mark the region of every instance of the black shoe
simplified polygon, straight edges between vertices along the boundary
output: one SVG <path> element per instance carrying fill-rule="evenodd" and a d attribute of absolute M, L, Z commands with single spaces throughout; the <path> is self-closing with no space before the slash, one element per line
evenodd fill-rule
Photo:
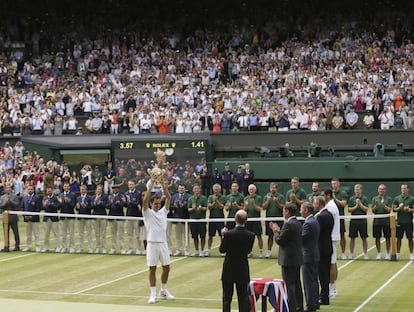
<path fill-rule="evenodd" d="M 2 252 L 10 252 L 10 250 L 8 246 L 4 247 L 1 251 Z"/>
<path fill-rule="evenodd" d="M 19 247 L 15 247 L 14 251 L 20 251 L 20 248 Z"/>
<path fill-rule="evenodd" d="M 329 299 L 319 299 L 319 304 L 322 305 L 329 305 L 330 304 Z"/>
<path fill-rule="evenodd" d="M 305 308 L 303 311 L 306 312 L 316 312 L 316 309 Z"/>

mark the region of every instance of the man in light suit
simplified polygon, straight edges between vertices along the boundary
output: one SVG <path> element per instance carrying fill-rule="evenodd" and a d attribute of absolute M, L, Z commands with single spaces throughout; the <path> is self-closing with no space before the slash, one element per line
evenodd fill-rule
<path fill-rule="evenodd" d="M 236 227 L 234 229 L 230 230 L 223 228 L 221 232 L 223 238 L 220 247 L 220 253 L 224 253 L 226 254 L 223 265 L 222 276 L 223 302 L 223 312 L 231 312 L 231 304 L 235 283 L 238 299 L 239 312 L 249 312 L 249 301 L 247 291 L 247 286 L 250 280 L 250 274 L 248 260 L 248 255 L 252 250 L 254 242 L 255 234 L 245 229 L 245 225 L 247 220 L 247 213 L 243 210 L 238 210 L 235 216 Z"/>
<path fill-rule="evenodd" d="M 318 268 L 320 257 L 318 244 L 319 240 L 320 225 L 313 215 L 314 209 L 313 204 L 309 202 L 304 202 L 301 207 L 301 215 L 305 220 L 302 230 L 302 238 L 303 246 L 302 250 L 304 262 L 302 266 L 302 274 L 306 303 L 305 312 L 315 312 L 319 307 L 319 296 L 318 273 Z"/>
<path fill-rule="evenodd" d="M 19 200 L 17 196 L 12 192 L 12 186 L 7 184 L 5 187 L 5 192 L 0 198 L 0 211 L 2 212 L 6 210 L 13 211 L 18 210 L 19 206 Z M 8 218 L 8 225 L 3 224 L 3 229 L 6 225 L 8 227 L 7 236 L 8 234 L 7 240 L 8 244 L 4 246 L 4 248 L 0 251 L 8 252 L 10 251 L 9 244 L 10 244 L 9 237 L 10 229 L 12 229 L 14 235 L 15 241 L 15 251 L 20 251 L 20 239 L 18 227 L 18 215 L 13 214 L 9 214 Z"/>
<path fill-rule="evenodd" d="M 300 277 L 300 268 L 303 262 L 302 249 L 302 223 L 295 217 L 297 208 L 295 204 L 289 203 L 283 208 L 283 213 L 285 221 L 281 229 L 275 222 L 270 222 L 269 226 L 274 233 L 275 241 L 279 246 L 279 253 L 278 262 L 282 269 L 282 276 L 287 288 L 289 311 L 303 311 L 303 298 L 302 287 Z"/>
<path fill-rule="evenodd" d="M 319 249 L 320 253 L 319 270 L 320 296 L 319 303 L 322 304 L 329 305 L 329 287 L 331 264 L 331 257 L 333 252 L 332 241 L 332 232 L 334 225 L 334 218 L 325 206 L 326 202 L 324 196 L 318 196 L 314 198 L 314 208 L 318 213 L 316 214 L 316 218 L 320 226 L 319 241 Z"/>

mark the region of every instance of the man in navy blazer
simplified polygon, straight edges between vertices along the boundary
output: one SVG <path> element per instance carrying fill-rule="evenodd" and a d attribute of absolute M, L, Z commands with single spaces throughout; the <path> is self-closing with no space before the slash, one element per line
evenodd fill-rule
<path fill-rule="evenodd" d="M 223 312 L 231 312 L 231 304 L 235 283 L 238 299 L 239 312 L 249 312 L 250 309 L 247 291 L 247 287 L 250 280 L 250 276 L 248 260 L 248 255 L 251 251 L 253 247 L 255 236 L 255 234 L 245 229 L 245 225 L 247 220 L 247 213 L 243 210 L 239 210 L 235 216 L 236 227 L 232 230 L 222 229 L 222 241 L 220 247 L 220 253 L 226 253 L 223 265 L 222 275 L 223 303 Z"/>
<path fill-rule="evenodd" d="M 304 290 L 306 301 L 306 305 L 305 312 L 313 312 L 317 310 L 319 306 L 319 295 L 318 272 L 318 267 L 320 258 L 319 247 L 319 239 L 320 225 L 313 215 L 314 209 L 313 204 L 309 202 L 306 202 L 302 204 L 300 212 L 305 221 L 302 228 L 302 242 L 303 244 L 302 251 L 304 262 L 302 266 L 302 274 Z"/>
<path fill-rule="evenodd" d="M 319 243 L 320 258 L 319 265 L 320 297 L 319 302 L 320 304 L 329 305 L 329 287 L 331 264 L 331 257 L 333 252 L 332 241 L 332 237 L 331 235 L 334 224 L 334 219 L 332 215 L 325 207 L 326 202 L 324 196 L 318 196 L 314 198 L 314 208 L 318 213 L 316 214 L 316 218 L 320 226 Z"/>
<path fill-rule="evenodd" d="M 303 311 L 303 295 L 300 274 L 300 269 L 303 262 L 302 247 L 302 223 L 295 217 L 297 208 L 295 204 L 289 203 L 284 206 L 283 215 L 286 220 L 281 228 L 274 222 L 270 222 L 269 226 L 274 233 L 275 242 L 279 245 L 279 253 L 278 262 L 282 269 L 282 276 L 287 288 L 289 311 Z"/>

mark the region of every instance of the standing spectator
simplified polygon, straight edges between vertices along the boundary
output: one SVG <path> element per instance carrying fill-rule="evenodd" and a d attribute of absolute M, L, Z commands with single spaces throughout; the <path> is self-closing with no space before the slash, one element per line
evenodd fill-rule
<path fill-rule="evenodd" d="M 126 200 L 126 205 L 125 205 L 127 209 L 126 216 L 131 217 L 142 217 L 142 198 L 141 193 L 136 187 L 136 183 L 132 180 L 128 180 L 128 191 L 124 193 Z M 136 254 L 138 255 L 142 254 L 141 241 L 146 240 L 146 237 L 140 237 L 140 228 L 144 225 L 143 221 L 131 220 L 127 220 L 126 222 L 128 241 L 128 249 L 127 254 L 131 255 L 134 250 L 134 241 L 136 241 Z"/>
<path fill-rule="evenodd" d="M 92 215 L 101 216 L 107 216 L 107 207 L 108 203 L 107 199 L 107 195 L 103 194 L 103 188 L 101 184 L 96 187 L 95 194 L 91 198 L 91 208 L 93 211 Z M 93 220 L 93 225 L 95 233 L 96 241 L 96 246 L 95 253 L 99 253 L 106 254 L 106 230 L 107 220 L 105 219 L 98 218 Z"/>
<path fill-rule="evenodd" d="M 262 207 L 266 212 L 266 218 L 272 217 L 276 217 L 280 218 L 283 217 L 283 209 L 285 202 L 285 198 L 282 194 L 278 193 L 278 184 L 275 182 L 271 182 L 269 188 L 269 192 L 264 198 Z M 272 229 L 269 226 L 269 221 L 265 221 L 266 228 L 265 233 L 268 237 L 266 258 L 271 257 L 273 242 L 274 242 L 274 237 Z M 276 221 L 276 222 L 280 228 L 283 226 L 283 221 Z"/>
<path fill-rule="evenodd" d="M 320 195 L 319 188 L 319 182 L 315 181 L 312 184 L 312 192 L 306 195 L 306 201 L 313 203 L 313 200 L 315 197 Z"/>
<path fill-rule="evenodd" d="M 102 118 L 99 117 L 98 113 L 94 113 L 93 117 L 91 120 L 91 133 L 96 134 L 98 134 L 102 132 L 102 128 L 103 124 Z M 86 127 L 86 124 L 85 125 Z"/>
<path fill-rule="evenodd" d="M 202 193 L 204 196 L 208 196 L 210 192 L 212 179 L 211 174 L 207 166 L 207 164 L 205 160 L 203 162 L 202 168 L 200 171 L 200 177 L 201 181 Z"/>
<path fill-rule="evenodd" d="M 254 172 L 255 171 L 251 170 L 250 165 L 249 163 L 245 163 L 244 169 L 243 172 L 243 187 L 244 195 L 246 196 L 248 193 L 248 186 L 254 182 Z"/>
<path fill-rule="evenodd" d="M 54 235 L 55 245 L 55 252 L 60 252 L 59 224 L 59 216 L 43 216 L 44 232 L 45 237 L 44 242 L 44 247 L 41 252 L 49 252 L 50 235 L 51 229 Z M 41 209 L 48 213 L 57 213 L 60 207 L 57 197 L 53 193 L 53 187 L 46 187 L 46 194 L 42 200 L 42 205 Z"/>
<path fill-rule="evenodd" d="M 106 134 L 110 134 L 111 132 L 111 120 L 107 112 L 105 112 L 103 113 L 102 122 L 101 133 Z"/>
<path fill-rule="evenodd" d="M 381 249 L 381 237 L 384 236 L 386 243 L 386 250 L 385 259 L 390 261 L 390 247 L 391 243 L 390 236 L 391 238 L 390 221 L 388 217 L 386 218 L 374 218 L 372 231 L 376 246 L 377 251 L 377 255 L 376 259 L 379 260 L 382 258 Z M 386 194 L 387 188 L 385 184 L 380 184 L 378 187 L 378 195 L 373 197 L 371 202 L 372 212 L 376 215 L 381 215 L 390 213 L 392 209 L 392 198 Z"/>
<path fill-rule="evenodd" d="M 238 165 L 237 168 L 237 170 L 234 176 L 234 178 L 237 183 L 239 187 L 239 189 L 244 195 L 244 176 L 243 167 L 242 165 Z"/>
<path fill-rule="evenodd" d="M 329 305 L 330 299 L 330 293 L 329 289 L 331 266 L 331 260 L 333 252 L 332 232 L 334 225 L 334 219 L 332 215 L 325 206 L 326 202 L 324 196 L 317 196 L 314 200 L 313 204 L 316 212 L 317 210 L 316 218 L 320 226 L 320 229 L 318 245 L 320 254 L 320 258 L 319 262 L 318 271 L 320 287 L 319 304 L 325 305 Z"/>
<path fill-rule="evenodd" d="M 84 250 L 84 239 L 85 229 L 86 229 L 88 244 L 88 253 L 93 253 L 92 229 L 91 224 L 91 218 L 86 218 L 78 217 L 78 228 L 80 240 L 80 246 L 77 252 L 82 254 Z M 91 215 L 91 198 L 87 193 L 87 189 L 86 185 L 81 185 L 80 190 L 80 194 L 76 200 L 76 209 L 79 215 Z"/>
<path fill-rule="evenodd" d="M 225 210 L 228 211 L 226 223 L 226 228 L 230 230 L 234 228 L 235 226 L 235 222 L 233 221 L 228 221 L 234 219 L 238 210 L 244 209 L 244 196 L 239 191 L 239 186 L 237 182 L 233 181 L 231 187 L 230 194 L 227 195 L 226 199 Z"/>
<path fill-rule="evenodd" d="M 2 213 L 6 210 L 10 211 L 14 211 L 19 210 L 19 200 L 17 196 L 13 193 L 11 185 L 6 185 L 5 187 L 4 194 L 0 198 L 0 212 Z M 10 246 L 10 229 L 12 229 L 14 237 L 15 242 L 15 246 L 14 251 L 20 251 L 20 238 L 18 226 L 18 219 L 19 221 L 18 215 L 12 214 L 8 215 L 7 235 L 8 235 L 7 239 L 8 245 L 5 245 L 2 251 L 6 252 L 10 252 L 9 244 Z M 6 226 L 3 222 L 3 228 L 5 231 L 4 227 Z"/>
<path fill-rule="evenodd" d="M 213 123 L 213 132 L 216 133 L 220 133 L 221 131 L 221 119 L 218 113 L 216 113 L 214 114 Z"/>
<path fill-rule="evenodd" d="M 362 240 L 362 244 L 364 255 L 364 259 L 368 259 L 367 248 L 367 239 L 368 235 L 367 230 L 367 219 L 351 219 L 350 224 L 349 234 L 350 240 L 350 255 L 349 259 L 353 259 L 354 255 L 355 239 L 359 234 Z M 350 198 L 348 204 L 348 210 L 352 215 L 357 216 L 366 216 L 368 209 L 369 202 L 368 198 L 361 193 L 363 188 L 361 184 L 356 184 L 354 187 L 354 193 L 355 195 Z"/>
<path fill-rule="evenodd" d="M 103 173 L 100 171 L 98 166 L 96 166 L 95 165 L 94 170 L 91 174 L 91 178 L 93 189 L 94 190 L 95 190 L 97 186 L 102 184 L 103 182 Z"/>
<path fill-rule="evenodd" d="M 307 195 L 304 189 L 300 187 L 300 181 L 298 177 L 292 177 L 291 180 L 291 189 L 287 191 L 286 196 L 286 204 L 291 203 L 295 204 L 297 208 L 296 212 L 297 211 L 298 211 L 305 200 Z"/>
<path fill-rule="evenodd" d="M 303 263 L 302 248 L 302 226 L 299 220 L 296 219 L 296 205 L 289 203 L 284 208 L 283 215 L 284 213 L 285 221 L 281 229 L 276 223 L 272 222 L 269 225 L 274 233 L 275 241 L 279 246 L 279 251 L 278 262 L 282 269 L 282 277 L 286 284 L 288 297 L 289 311 L 303 311 L 303 295 L 300 274 L 300 268 Z"/>
<path fill-rule="evenodd" d="M 213 185 L 216 184 L 222 185 L 222 176 L 219 172 L 218 168 L 214 168 L 212 178 L 212 183 Z M 207 192 L 210 193 L 210 192 L 211 191 Z"/>
<path fill-rule="evenodd" d="M 260 118 L 257 113 L 258 112 L 252 111 L 250 111 L 250 113 L 248 117 L 247 118 L 248 129 L 251 131 L 258 131 L 259 129 L 259 124 Z"/>
<path fill-rule="evenodd" d="M 109 161 L 107 164 L 107 167 L 105 171 L 104 172 L 103 179 L 104 177 L 104 193 L 107 194 L 112 194 L 112 189 L 114 182 L 114 181 L 116 174 L 115 169 L 114 171 L 112 162 Z"/>
<path fill-rule="evenodd" d="M 302 273 L 305 297 L 306 299 L 306 306 L 305 311 L 309 312 L 313 311 L 315 312 L 319 307 L 319 295 L 318 272 L 320 258 L 319 243 L 320 225 L 313 215 L 314 212 L 313 201 L 311 202 L 305 202 L 301 207 L 301 216 L 305 219 L 302 230 L 302 240 L 303 246 L 302 250 L 303 258 Z"/>
<path fill-rule="evenodd" d="M 69 252 L 74 254 L 75 250 L 74 227 L 75 219 L 74 217 L 60 217 L 60 222 L 62 233 L 61 241 L 62 245 L 61 253 L 69 251 Z M 60 204 L 60 212 L 67 214 L 75 214 L 76 197 L 74 193 L 70 191 L 70 186 L 69 182 L 64 182 L 63 187 L 63 192 L 58 196 L 58 200 Z M 67 243 L 67 236 L 69 230 L 69 246 Z"/>
<path fill-rule="evenodd" d="M 178 219 L 182 219 L 184 220 L 189 218 L 188 210 L 187 208 L 190 195 L 187 193 L 185 184 L 179 183 L 177 193 L 174 194 L 172 198 L 172 217 Z M 176 245 L 176 251 L 173 256 L 187 255 L 188 257 L 189 253 L 188 241 L 186 241 L 185 231 L 186 227 L 184 222 L 178 222 L 172 225 L 175 227 Z M 171 232 L 167 233 L 167 239 L 172 237 L 172 226 L 171 228 Z M 168 232 L 168 226 L 167 229 Z"/>
<path fill-rule="evenodd" d="M 126 112 L 125 111 L 121 113 L 121 117 L 119 119 L 118 125 L 119 129 L 119 133 L 122 134 L 128 134 L 130 130 L 130 121 L 129 117 L 128 117 Z"/>
<path fill-rule="evenodd" d="M 349 112 L 347 113 L 345 118 L 346 126 L 347 129 L 356 129 L 357 127 L 358 119 L 358 115 L 355 111 L 355 108 L 353 107 L 351 107 Z"/>
<path fill-rule="evenodd" d="M 239 210 L 234 217 L 236 228 L 229 230 L 223 227 L 222 234 L 222 239 L 220 247 L 220 253 L 225 254 L 225 259 L 223 265 L 222 275 L 223 303 L 223 312 L 231 312 L 231 305 L 235 283 L 238 299 L 238 311 L 243 312 L 249 312 L 249 304 L 246 285 L 250 280 L 250 274 L 248 260 L 248 254 L 250 254 L 254 243 L 254 234 L 244 228 L 247 221 L 247 214 L 244 210 Z"/>
<path fill-rule="evenodd" d="M 208 132 L 213 130 L 213 120 L 211 116 L 209 115 L 207 109 L 204 113 L 204 115 L 200 117 L 201 125 L 201 131 Z"/>
<path fill-rule="evenodd" d="M 70 185 L 70 192 L 76 193 L 79 192 L 80 180 L 78 176 L 76 171 L 73 171 L 69 181 Z"/>
<path fill-rule="evenodd" d="M 244 208 L 246 211 L 249 218 L 261 218 L 262 203 L 263 204 L 262 198 L 257 192 L 257 187 L 253 184 L 248 185 L 248 195 L 244 199 Z M 263 247 L 262 230 L 262 226 L 261 221 L 251 221 L 246 225 L 247 229 L 253 232 L 256 236 L 258 240 L 259 252 L 259 257 L 262 258 L 263 256 Z M 252 257 L 253 255 L 252 253 L 248 256 Z"/>
<path fill-rule="evenodd" d="M 221 186 L 218 184 L 214 184 L 212 188 L 213 194 L 208 197 L 208 201 L 207 208 L 209 211 L 208 237 L 208 249 L 204 256 L 211 256 L 211 250 L 213 241 L 213 237 L 217 234 L 221 237 L 221 231 L 224 227 L 224 222 L 220 221 L 214 221 L 214 219 L 219 218 L 224 219 L 224 208 L 226 200 L 226 196 L 221 193 Z"/>
<path fill-rule="evenodd" d="M 410 256 L 409 255 L 410 260 L 414 260 L 413 247 L 413 224 L 412 222 L 414 210 L 414 197 L 409 194 L 409 186 L 406 182 L 401 185 L 401 194 L 395 197 L 393 201 L 393 209 L 397 214 L 397 221 L 398 225 L 396 234 L 397 240 L 397 251 L 396 257 L 398 261 L 400 258 L 400 252 L 402 239 L 405 233 L 406 237 L 407 237 Z"/>
<path fill-rule="evenodd" d="M 165 117 L 165 115 L 162 111 L 162 113 L 160 113 L 159 118 L 157 122 L 158 131 L 160 134 L 164 134 L 168 133 L 168 122 Z"/>
<path fill-rule="evenodd" d="M 222 180 L 223 194 L 226 195 L 228 194 L 231 186 L 232 180 L 233 182 L 234 176 L 232 171 L 230 168 L 230 164 L 227 162 L 226 161 L 224 168 L 224 169 L 222 172 Z"/>
<path fill-rule="evenodd" d="M 149 134 L 151 129 L 152 124 L 151 117 L 145 112 L 143 115 L 142 119 L 140 119 L 140 132 L 143 134 Z"/>
<path fill-rule="evenodd" d="M 194 184 L 193 189 L 193 195 L 188 200 L 188 211 L 190 219 L 205 219 L 206 215 L 207 207 L 207 198 L 201 194 L 201 189 L 199 184 Z M 206 222 L 190 222 L 190 227 L 191 235 L 193 239 L 194 243 L 194 252 L 191 256 L 204 256 L 204 252 L 206 232 Z"/>
<path fill-rule="evenodd" d="M 32 245 L 32 233 L 35 238 L 35 251 L 40 253 L 40 240 L 39 223 L 39 219 L 40 221 L 39 215 L 24 215 L 23 217 L 26 225 L 26 236 L 27 240 L 26 244 L 26 248 L 23 249 L 23 251 L 31 251 Z M 36 212 L 36 213 L 41 211 L 41 201 L 38 195 L 34 191 L 34 187 L 31 183 L 27 187 L 27 195 L 23 197 L 22 206 L 22 211 L 32 212 Z"/>
<path fill-rule="evenodd" d="M 112 114 L 109 116 L 111 128 L 110 133 L 113 134 L 117 135 L 119 132 L 119 116 L 117 112 L 117 110 L 112 110 Z"/>
<path fill-rule="evenodd" d="M 372 115 L 370 110 L 368 110 L 367 109 L 366 114 L 363 118 L 363 122 L 366 129 L 371 129 L 375 126 L 374 125 L 375 120 L 373 115 Z"/>
<path fill-rule="evenodd" d="M 340 112 L 340 111 L 337 110 L 335 113 L 335 115 L 332 119 L 332 125 L 334 130 L 339 130 L 343 129 L 344 123 L 344 119 Z"/>
<path fill-rule="evenodd" d="M 121 254 L 125 254 L 124 226 L 125 221 L 120 219 L 110 219 L 109 221 L 111 225 L 111 247 L 110 254 L 114 254 L 116 251 L 116 247 L 117 239 L 118 237 L 121 250 Z M 126 203 L 126 199 L 124 195 L 119 192 L 119 185 L 113 185 L 113 193 L 109 197 L 109 215 L 115 217 L 120 216 L 124 216 L 124 206 Z"/>

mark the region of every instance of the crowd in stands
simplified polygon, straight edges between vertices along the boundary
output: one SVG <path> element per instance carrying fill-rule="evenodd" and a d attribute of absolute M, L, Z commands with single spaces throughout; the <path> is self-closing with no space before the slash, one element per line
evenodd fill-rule
<path fill-rule="evenodd" d="M 250 25 L 246 20 L 221 20 L 209 27 L 188 29 L 180 33 L 167 26 L 163 29 L 145 28 L 126 21 L 122 28 L 105 29 L 98 23 L 77 20 L 75 16 L 48 32 L 32 20 L 33 27 L 29 29 L 8 20 L 12 27 L 2 29 L 0 44 L 0 128 L 2 136 L 102 133 L 111 134 L 172 133 L 250 131 L 328 130 L 361 128 L 392 129 L 410 129 L 414 127 L 413 65 L 412 22 L 398 11 L 377 11 L 367 21 L 355 14 L 355 21 L 336 14 L 325 23 L 320 18 L 289 21 L 289 18 L 262 21 L 260 25 Z M 26 40 L 24 52 L 12 49 L 12 45 L 23 31 Z M 50 24 L 58 24 L 58 17 L 49 16 Z"/>

